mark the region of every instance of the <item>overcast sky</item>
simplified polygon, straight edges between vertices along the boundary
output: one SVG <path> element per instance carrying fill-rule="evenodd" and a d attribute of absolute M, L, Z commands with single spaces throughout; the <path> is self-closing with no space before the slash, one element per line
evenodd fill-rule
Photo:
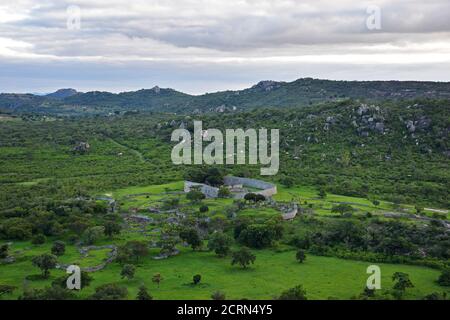
<path fill-rule="evenodd" d="M 289 81 L 304 77 L 350 80 L 427 80 L 450 81 L 450 0 L 385 0 L 363 1 L 337 0 L 139 0 L 81 0 L 77 1 L 47 0 L 0 0 L 0 92 L 50 92 L 59 88 L 72 87 L 80 91 L 103 90 L 118 92 L 152 87 L 157 85 L 197 94 L 221 90 L 246 88 L 261 80 L 278 80 Z"/>

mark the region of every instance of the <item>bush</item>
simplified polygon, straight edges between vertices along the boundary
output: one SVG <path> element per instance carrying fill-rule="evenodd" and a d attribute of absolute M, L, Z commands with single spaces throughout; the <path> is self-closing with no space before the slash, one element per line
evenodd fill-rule
<path fill-rule="evenodd" d="M 215 291 L 211 296 L 212 300 L 225 300 L 226 298 L 226 297 L 225 293 L 224 293 L 220 291 Z"/>
<path fill-rule="evenodd" d="M 204 205 L 202 205 L 201 207 L 200 205 L 199 211 L 202 213 L 208 212 L 209 210 L 208 206 Z"/>
<path fill-rule="evenodd" d="M 35 236 L 34 236 L 31 241 L 32 244 L 36 245 L 40 245 L 45 243 L 46 242 L 46 238 L 43 234 L 39 234 Z"/>
<path fill-rule="evenodd" d="M 193 277 L 193 284 L 196 285 L 199 283 L 200 283 L 201 279 L 201 275 L 199 274 L 195 275 Z"/>
<path fill-rule="evenodd" d="M 281 293 L 279 300 L 307 300 L 306 293 L 307 292 L 303 289 L 302 285 L 299 285 L 295 287 L 287 290 Z"/>
<path fill-rule="evenodd" d="M 445 269 L 441 274 L 438 279 L 437 281 L 440 286 L 450 286 L 450 269 Z"/>
<path fill-rule="evenodd" d="M 121 300 L 126 299 L 127 295 L 128 295 L 128 291 L 126 287 L 121 287 L 116 284 L 112 283 L 108 284 L 105 284 L 100 286 L 95 289 L 95 293 L 89 298 L 92 300 Z"/>

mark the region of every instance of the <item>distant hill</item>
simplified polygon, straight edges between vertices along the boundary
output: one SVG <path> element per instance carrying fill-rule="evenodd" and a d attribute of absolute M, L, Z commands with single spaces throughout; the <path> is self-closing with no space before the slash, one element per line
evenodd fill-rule
<path fill-rule="evenodd" d="M 320 102 L 339 101 L 349 98 L 370 101 L 379 101 L 421 98 L 450 99 L 450 82 L 391 81 L 337 81 L 303 78 L 292 82 L 262 81 L 248 89 L 233 91 L 226 91 L 200 95 L 190 95 L 171 89 L 165 89 L 157 87 L 128 92 L 116 93 L 95 91 L 84 93 L 80 93 L 73 89 L 62 89 L 44 97 L 28 94 L 0 94 L 0 108 L 17 112 L 31 112 L 65 114 L 106 114 L 112 112 L 121 112 L 134 110 L 163 112 L 196 113 L 213 111 L 218 112 L 233 110 L 243 110 L 261 107 L 302 107 Z"/>
<path fill-rule="evenodd" d="M 47 94 L 46 97 L 54 98 L 58 99 L 62 99 L 67 98 L 71 96 L 76 95 L 78 92 L 74 89 L 70 88 L 66 88 L 68 89 L 60 89 L 53 93 Z"/>

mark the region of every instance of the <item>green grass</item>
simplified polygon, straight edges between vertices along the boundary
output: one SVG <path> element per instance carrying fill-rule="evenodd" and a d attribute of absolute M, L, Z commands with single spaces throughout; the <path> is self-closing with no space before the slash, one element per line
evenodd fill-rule
<path fill-rule="evenodd" d="M 325 299 L 332 297 L 347 299 L 361 292 L 367 278 L 366 269 L 371 263 L 308 255 L 305 263 L 301 264 L 295 261 L 295 251 L 277 252 L 273 250 L 265 250 L 255 251 L 257 259 L 254 265 L 246 270 L 236 266 L 231 266 L 229 258 L 219 258 L 209 252 L 194 252 L 189 249 L 183 249 L 181 255 L 165 260 L 155 260 L 150 257 L 141 260 L 138 265 L 135 278 L 131 280 L 120 279 L 121 266 L 115 262 L 103 270 L 92 274 L 95 279 L 90 286 L 80 293 L 80 297 L 86 297 L 94 292 L 94 288 L 104 283 L 114 282 L 128 287 L 130 300 L 134 298 L 141 283 L 145 284 L 155 299 L 210 299 L 211 293 L 217 290 L 225 291 L 228 299 L 271 299 L 286 289 L 301 283 L 305 288 L 309 299 Z M 408 273 L 415 287 L 408 290 L 406 298 L 416 299 L 435 291 L 440 292 L 445 290 L 434 282 L 441 272 L 424 267 L 388 264 L 379 264 L 382 275 L 382 289 L 388 289 L 392 287 L 391 277 L 393 273 L 399 271 Z M 14 285 L 21 287 L 25 276 L 39 273 L 38 269 L 32 266 L 28 260 L 1 267 L 0 282 Z M 51 280 L 62 275 L 62 271 L 54 270 L 49 280 L 38 280 L 29 282 L 30 287 L 42 287 L 49 284 Z M 161 273 L 164 279 L 159 289 L 151 280 L 154 273 Z M 199 286 L 191 285 L 193 274 L 202 274 L 202 280 Z M 21 290 L 17 290 L 14 295 L 3 297 L 9 299 L 17 297 Z"/>

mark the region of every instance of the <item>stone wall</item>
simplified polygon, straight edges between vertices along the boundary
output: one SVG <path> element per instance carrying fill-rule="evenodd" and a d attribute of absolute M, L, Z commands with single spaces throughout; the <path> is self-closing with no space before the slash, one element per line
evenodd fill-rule
<path fill-rule="evenodd" d="M 199 190 L 208 198 L 217 198 L 218 196 L 219 189 L 205 184 L 197 183 L 189 181 L 185 181 L 184 184 L 184 192 L 187 193 L 193 188 L 197 187 L 201 189 Z"/>
<path fill-rule="evenodd" d="M 224 179 L 224 185 L 242 185 L 245 187 L 250 187 L 260 189 L 262 190 L 253 193 L 264 195 L 266 197 L 270 197 L 276 194 L 277 190 L 276 185 L 263 181 L 255 179 L 246 178 L 230 176 L 226 176 Z M 245 195 L 245 193 L 240 193 L 235 196 L 237 198 L 243 198 Z"/>
<path fill-rule="evenodd" d="M 271 197 L 277 193 L 277 188 L 274 184 L 259 180 L 255 179 L 245 178 L 230 176 L 226 176 L 224 179 L 224 185 L 231 186 L 242 185 L 245 189 L 245 186 L 262 190 L 254 192 L 252 193 L 260 194 L 266 197 Z M 189 181 L 184 181 L 184 192 L 186 193 L 190 191 L 193 187 L 199 188 L 202 193 L 208 198 L 217 198 L 218 196 L 219 188 L 209 186 L 205 184 L 197 183 Z M 248 192 L 243 192 L 239 193 L 233 193 L 233 198 L 238 199 L 243 199 Z"/>

